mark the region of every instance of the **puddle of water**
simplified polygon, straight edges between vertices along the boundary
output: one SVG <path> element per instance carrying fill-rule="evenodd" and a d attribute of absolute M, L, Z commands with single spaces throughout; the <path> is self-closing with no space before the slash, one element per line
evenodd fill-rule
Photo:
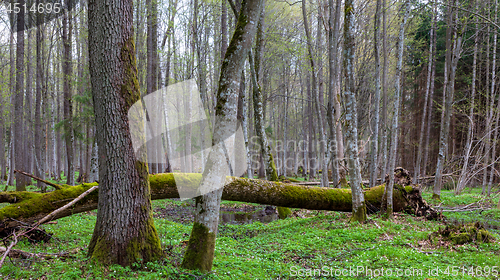
<path fill-rule="evenodd" d="M 264 223 L 268 223 L 279 219 L 278 213 L 273 209 L 271 212 L 270 208 L 266 207 L 266 208 L 251 212 L 237 212 L 221 211 L 220 216 L 220 224 L 249 224 L 258 221 Z"/>
<path fill-rule="evenodd" d="M 244 206 L 241 208 L 225 207 L 223 206 L 220 210 L 220 215 L 219 224 L 249 224 L 258 221 L 262 223 L 268 223 L 279 219 L 279 217 L 276 208 L 271 206 L 264 207 L 264 206 L 257 207 L 253 206 Z M 155 218 L 161 218 L 184 224 L 191 224 L 194 220 L 194 205 L 187 205 L 155 209 Z"/>

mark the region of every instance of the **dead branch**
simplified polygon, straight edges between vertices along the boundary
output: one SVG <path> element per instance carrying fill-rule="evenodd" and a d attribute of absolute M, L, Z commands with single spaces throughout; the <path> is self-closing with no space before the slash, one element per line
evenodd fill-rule
<path fill-rule="evenodd" d="M 55 184 L 46 180 L 40 178 L 28 173 L 18 170 L 14 170 L 14 173 L 16 173 L 16 172 L 21 174 L 32 178 L 36 180 L 44 183 L 53 187 L 57 190 L 59 190 L 63 188 L 62 186 Z"/>
<path fill-rule="evenodd" d="M 83 193 L 78 196 L 78 197 L 74 199 L 69 203 L 62 207 L 52 212 L 48 215 L 46 216 L 36 223 L 34 227 L 35 227 L 48 221 L 54 217 L 60 212 L 70 207 L 79 201 L 93 191 L 98 188 L 98 186 L 94 186 L 92 187 Z"/>
<path fill-rule="evenodd" d="M 17 234 L 16 236 L 15 230 L 13 233 L 14 239 L 5 251 L 5 252 L 2 257 L 0 261 L 0 268 L 2 267 L 6 257 L 10 254 L 9 253 L 14 246 L 18 243 Z"/>

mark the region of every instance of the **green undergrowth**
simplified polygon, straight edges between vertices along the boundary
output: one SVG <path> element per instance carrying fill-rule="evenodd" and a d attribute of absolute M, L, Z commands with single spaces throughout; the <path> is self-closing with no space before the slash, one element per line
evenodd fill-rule
<path fill-rule="evenodd" d="M 180 266 L 192 226 L 157 218 L 155 222 L 166 257 L 160 262 L 150 263 L 139 267 L 101 266 L 91 262 L 86 256 L 86 248 L 91 238 L 96 218 L 96 211 L 79 214 L 57 220 L 57 224 L 43 225 L 45 229 L 55 234 L 53 240 L 45 244 L 31 244 L 23 240 L 14 248 L 32 252 L 56 253 L 66 251 L 73 251 L 72 258 L 44 260 L 7 260 L 0 272 L 0 278 L 6 279 L 289 279 L 495 279 L 499 277 L 469 274 L 471 267 L 484 274 L 487 267 L 491 273 L 494 265 L 500 276 L 500 234 L 493 232 L 496 243 L 471 243 L 460 245 L 447 243 L 439 244 L 429 242 L 429 235 L 445 226 L 440 222 L 424 220 L 410 215 L 396 213 L 395 221 L 386 221 L 378 215 L 370 215 L 367 224 L 349 223 L 350 213 L 311 211 L 292 209 L 293 213 L 291 217 L 266 224 L 258 222 L 242 225 L 220 224 L 212 273 L 183 270 Z M 452 207 L 474 203 L 475 192 L 454 198 L 452 192 L 442 191 L 443 206 Z M 153 209 L 169 207 L 182 207 L 190 201 L 163 200 L 153 202 Z M 331 277 L 326 275 L 313 277 L 314 269 L 349 275 Z M 393 270 L 394 276 L 371 277 L 367 269 L 371 269 L 372 276 L 388 269 Z M 246 203 L 223 201 L 227 207 L 241 206 Z M 396 273 L 418 273 L 421 269 L 422 275 L 396 275 Z M 499 221 L 498 212 L 488 218 Z M 485 197 L 478 195 L 475 202 Z M 358 268 L 364 271 L 357 273 Z"/>
<path fill-rule="evenodd" d="M 481 188 L 466 188 L 460 195 L 456 195 L 451 191 L 442 191 L 441 196 L 441 201 L 436 201 L 431 199 L 433 193 L 429 192 L 423 192 L 423 198 L 432 205 L 443 209 L 443 214 L 450 222 L 467 223 L 473 223 L 478 222 L 484 225 L 492 231 L 500 234 L 500 209 L 497 209 L 496 207 L 500 198 L 500 190 L 494 188 L 494 192 L 488 197 L 481 194 Z"/>

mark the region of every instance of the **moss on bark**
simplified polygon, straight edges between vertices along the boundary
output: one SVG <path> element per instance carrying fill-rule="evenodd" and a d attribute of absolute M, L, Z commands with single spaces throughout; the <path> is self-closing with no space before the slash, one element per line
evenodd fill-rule
<path fill-rule="evenodd" d="M 198 269 L 204 272 L 211 271 L 213 263 L 213 258 L 215 247 L 215 242 L 216 238 L 215 233 L 209 231 L 207 227 L 200 223 L 195 222 L 193 226 L 185 256 L 183 257 L 182 267 L 188 269 Z"/>

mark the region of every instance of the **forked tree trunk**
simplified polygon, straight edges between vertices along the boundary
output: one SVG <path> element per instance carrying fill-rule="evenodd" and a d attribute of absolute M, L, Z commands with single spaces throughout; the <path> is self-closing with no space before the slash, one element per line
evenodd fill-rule
<path fill-rule="evenodd" d="M 108 264 L 132 265 L 137 262 L 149 262 L 161 258 L 162 252 L 159 239 L 152 216 L 147 164 L 138 160 L 133 148 L 128 119 L 128 109 L 141 98 L 138 82 L 132 21 L 133 17 L 132 0 L 120 0 L 108 1 L 90 0 L 88 4 L 89 14 L 89 36 L 90 72 L 96 120 L 97 140 L 99 147 L 99 196 L 97 220 L 93 235 L 89 245 L 88 256 L 100 262 Z M 143 125 L 131 128 L 141 136 Z M 144 156 L 145 151 L 137 151 Z"/>
<path fill-rule="evenodd" d="M 354 0 L 346 0 L 345 4 L 344 37 L 344 56 L 345 88 L 346 110 L 345 118 L 347 123 L 346 133 L 347 147 L 347 157 L 352 194 L 352 216 L 351 221 L 366 222 L 366 207 L 365 200 L 361 185 L 361 169 L 358 154 L 357 108 L 355 81 L 355 64 L 355 33 Z"/>
<path fill-rule="evenodd" d="M 256 27 L 262 8 L 263 0 L 244 0 L 233 37 L 224 57 L 220 76 L 215 117 L 214 133 L 212 138 L 213 150 L 209 153 L 200 188 L 214 191 L 196 198 L 195 218 L 187 249 L 182 263 L 183 267 L 189 269 L 198 269 L 202 271 L 208 271 L 212 269 L 219 216 L 220 205 L 224 176 L 225 168 L 220 167 L 228 164 L 222 147 L 227 135 L 231 135 L 236 132 L 236 120 L 239 79 L 244 66 L 245 59 L 249 52 L 255 35 Z"/>

